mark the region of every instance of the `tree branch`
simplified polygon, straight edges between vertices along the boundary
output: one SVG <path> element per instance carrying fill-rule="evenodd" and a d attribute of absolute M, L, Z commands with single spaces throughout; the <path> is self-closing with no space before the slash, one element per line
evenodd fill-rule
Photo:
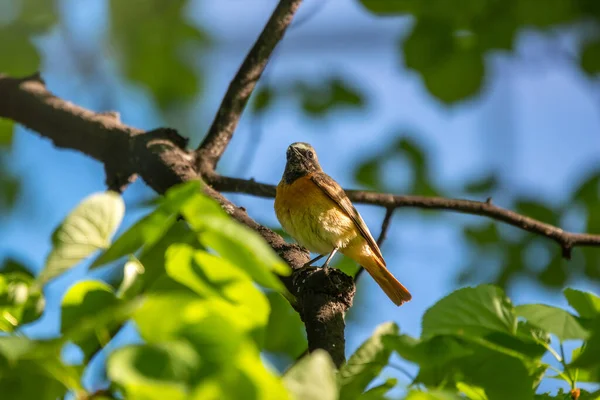
<path fill-rule="evenodd" d="M 374 205 L 391 209 L 406 207 L 425 209 L 450 211 L 487 217 L 508 224 L 526 231 L 546 237 L 558 243 L 563 251 L 563 257 L 570 259 L 572 247 L 580 246 L 600 246 L 600 235 L 596 234 L 573 233 L 565 231 L 560 228 L 497 206 L 492 203 L 490 199 L 484 202 L 470 200 L 406 195 L 398 195 L 355 190 L 345 190 L 349 198 L 355 203 Z M 222 192 L 244 193 L 260 197 L 271 198 L 275 196 L 275 186 L 250 180 L 227 177 L 213 173 L 204 175 L 204 179 L 216 189 Z"/>
<path fill-rule="evenodd" d="M 206 136 L 197 151 L 199 158 L 199 170 L 214 170 L 231 139 L 246 104 L 266 66 L 273 51 L 283 36 L 300 4 L 303 0 L 281 0 L 275 9 L 256 42 L 247 55 L 240 68 L 231 82 L 210 128 Z"/>

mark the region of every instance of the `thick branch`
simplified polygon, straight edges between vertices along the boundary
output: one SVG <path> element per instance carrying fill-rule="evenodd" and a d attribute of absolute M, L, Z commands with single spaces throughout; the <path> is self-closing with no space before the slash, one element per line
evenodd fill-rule
<path fill-rule="evenodd" d="M 600 246 L 600 235 L 567 232 L 557 227 L 497 206 L 490 201 L 483 202 L 470 200 L 404 195 L 399 195 L 353 190 L 345 190 L 352 202 L 381 206 L 390 209 L 405 207 L 410 207 L 426 209 L 451 211 L 488 217 L 538 235 L 544 236 L 553 240 L 561 246 L 564 258 L 570 258 L 571 248 L 578 246 Z M 219 191 L 251 194 L 255 196 L 270 198 L 275 197 L 275 186 L 257 182 L 253 180 L 247 180 L 222 176 L 215 173 L 203 174 L 206 181 Z"/>
<path fill-rule="evenodd" d="M 256 42 L 249 52 L 237 73 L 231 82 L 210 128 L 206 136 L 198 149 L 199 160 L 207 165 L 198 169 L 214 169 L 232 137 L 246 104 L 266 66 L 273 51 L 282 38 L 302 0 L 281 0 L 278 4 Z"/>
<path fill-rule="evenodd" d="M 185 150 L 186 140 L 171 129 L 165 128 L 146 132 L 126 126 L 113 117 L 93 112 L 74 105 L 52 95 L 38 76 L 21 79 L 0 76 L 0 117 L 8 118 L 37 131 L 41 136 L 49 138 L 59 147 L 80 151 L 105 164 L 129 170 L 140 175 L 145 182 L 159 194 L 164 194 L 170 187 L 183 182 L 200 178 L 195 169 L 195 155 Z M 309 253 L 299 246 L 286 243 L 282 237 L 250 218 L 244 209 L 235 205 L 210 186 L 205 186 L 205 193 L 220 203 L 224 210 L 238 221 L 257 231 L 269 244 L 293 269 L 292 276 L 282 279 L 289 291 L 296 296 L 297 301 L 294 305 L 306 325 L 310 349 L 322 348 L 329 352 L 339 367 L 344 360 L 344 326 L 343 313 L 350 307 L 354 293 L 354 286 L 349 277 L 337 270 L 327 273 L 320 269 L 303 267 L 309 259 Z M 323 278 L 324 273 L 328 275 L 327 283 Z M 115 164 L 116 160 L 123 164 Z"/>

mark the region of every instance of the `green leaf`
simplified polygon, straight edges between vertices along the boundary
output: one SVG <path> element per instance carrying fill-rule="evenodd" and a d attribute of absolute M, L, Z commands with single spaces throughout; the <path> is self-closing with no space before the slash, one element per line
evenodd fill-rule
<path fill-rule="evenodd" d="M 301 83 L 295 85 L 294 90 L 301 99 L 302 105 L 302 109 L 309 115 L 315 117 L 324 117 L 327 113 L 338 109 L 351 108 L 359 108 L 363 107 L 365 102 L 361 93 L 355 88 L 351 86 L 343 80 L 337 77 L 333 77 L 329 81 L 317 86 L 311 86 Z"/>
<path fill-rule="evenodd" d="M 488 194 L 492 192 L 498 185 L 498 178 L 495 174 L 491 174 L 478 180 L 472 181 L 465 185 L 465 192 L 472 194 Z"/>
<path fill-rule="evenodd" d="M 420 73 L 428 90 L 439 99 L 447 103 L 452 103 L 473 95 L 478 92 L 483 82 L 484 70 L 484 64 L 483 55 L 475 45 L 475 39 L 470 35 L 458 35 L 450 22 L 437 19 L 419 19 L 410 35 L 403 43 L 404 60 L 407 68 L 414 69 Z"/>
<path fill-rule="evenodd" d="M 160 199 L 155 210 L 137 222 L 117 239 L 113 244 L 92 263 L 90 269 L 94 269 L 125 256 L 130 255 L 141 249 L 146 250 L 151 248 L 169 232 L 171 227 L 177 223 L 177 217 L 182 206 L 187 202 L 197 196 L 201 189 L 201 183 L 198 181 L 191 181 L 171 187 L 166 193 L 165 196 Z"/>
<path fill-rule="evenodd" d="M 25 266 L 11 259 L 6 259 L 0 269 L 0 331 L 11 332 L 21 325 L 29 323 L 38 319 L 41 315 L 45 307 L 45 299 L 40 287 L 35 284 L 35 280 L 32 274 Z"/>
<path fill-rule="evenodd" d="M 124 202 L 118 193 L 109 191 L 102 193 L 96 193 L 86 198 L 71 212 L 53 234 L 52 238 L 53 248 L 47 259 L 45 267 L 37 279 L 43 284 L 63 273 L 97 250 L 108 248 L 112 236 L 122 221 L 125 209 Z"/>
<path fill-rule="evenodd" d="M 261 87 L 256 90 L 255 91 L 253 96 L 254 100 L 252 104 L 252 109 L 254 113 L 263 113 L 272 103 L 276 94 L 274 90 L 270 87 L 266 86 L 267 87 Z"/>
<path fill-rule="evenodd" d="M 144 217 L 124 233 L 103 253 L 93 262 L 90 268 L 92 270 L 125 256 L 133 254 L 144 246 L 150 247 L 164 235 L 176 220 L 175 216 L 169 213 L 165 213 L 161 208 Z"/>
<path fill-rule="evenodd" d="M 461 400 L 461 397 L 453 393 L 448 391 L 436 390 L 431 390 L 426 392 L 420 391 L 413 391 L 409 392 L 405 400 Z"/>
<path fill-rule="evenodd" d="M 407 335 L 397 335 L 393 336 L 387 336 L 383 339 L 385 347 L 396 351 L 403 359 L 425 366 L 438 366 L 446 364 L 455 359 L 464 357 L 473 354 L 473 346 L 469 343 L 461 339 L 451 336 L 437 336 L 425 341 L 420 340 Z"/>
<path fill-rule="evenodd" d="M 287 354 L 290 358 L 295 359 L 307 348 L 307 344 L 304 325 L 301 320 L 299 315 L 282 295 L 276 292 L 272 292 L 267 295 L 270 305 L 271 312 L 270 312 L 265 334 L 264 349 L 266 351 Z"/>
<path fill-rule="evenodd" d="M 1 385 L 3 398 L 11 399 L 54 400 L 62 398 L 67 394 L 67 388 L 64 384 L 50 374 L 44 367 L 43 363 L 39 363 L 30 361 L 22 361 L 7 371 L 2 371 Z"/>
<path fill-rule="evenodd" d="M 318 348 L 317 350 L 301 359 L 288 370 L 284 376 L 284 384 L 288 391 L 292 394 L 294 399 L 301 400 L 338 400 L 338 392 L 335 375 L 335 367 L 328 353 Z"/>
<path fill-rule="evenodd" d="M 581 65 L 584 71 L 590 74 L 596 74 L 600 72 L 600 41 L 590 41 L 584 45 L 582 52 L 581 59 Z"/>
<path fill-rule="evenodd" d="M 151 246 L 144 246 L 140 253 L 138 258 L 145 269 L 142 285 L 142 289 L 150 287 L 158 279 L 165 274 L 166 254 L 169 247 L 176 243 L 189 245 L 197 249 L 202 247 L 198 242 L 196 235 L 189 227 L 185 221 L 178 221 L 167 230 L 163 236 L 156 243 Z"/>
<path fill-rule="evenodd" d="M 196 251 L 190 246 L 176 244 L 167 249 L 166 260 L 166 266 L 167 274 L 176 281 L 190 288 L 204 299 L 223 302 L 218 306 L 223 308 L 223 312 L 229 315 L 236 315 L 231 319 L 242 331 L 252 331 L 259 337 L 268 321 L 269 307 L 266 297 L 254 284 L 248 275 L 244 273 L 242 269 L 221 258 L 203 251 Z"/>
<path fill-rule="evenodd" d="M 520 213 L 527 216 L 550 224 L 557 225 L 559 224 L 559 217 L 558 212 L 550 208 L 550 207 L 539 202 L 526 199 L 520 199 L 515 202 L 515 208 L 516 212 Z"/>
<path fill-rule="evenodd" d="M 471 384 L 483 388 L 489 400 L 503 400 L 507 399 L 516 400 L 529 400 L 534 396 L 533 383 L 533 378 L 522 361 L 516 358 L 489 350 L 482 349 L 471 356 L 456 362 L 464 377 Z"/>
<path fill-rule="evenodd" d="M 457 382 L 456 386 L 459 392 L 465 395 L 468 399 L 473 400 L 489 400 L 483 389 L 479 387 L 467 384 L 463 382 Z"/>
<path fill-rule="evenodd" d="M 528 304 L 515 307 L 517 315 L 524 318 L 530 323 L 541 328 L 550 333 L 555 334 L 560 341 L 572 339 L 585 339 L 589 336 L 589 332 L 584 329 L 577 321 L 575 317 L 568 312 L 559 308 L 541 304 Z"/>
<path fill-rule="evenodd" d="M 490 285 L 481 285 L 479 286 L 460 289 L 441 299 L 424 314 L 422 325 L 422 338 L 427 339 L 437 335 L 452 334 L 463 336 L 480 336 L 494 332 L 502 332 L 515 335 L 517 328 L 517 322 L 513 307 L 509 300 L 500 288 Z"/>
<path fill-rule="evenodd" d="M 4 118 L 0 118 L 0 148 L 9 147 L 12 143 L 13 133 L 14 129 L 14 125 L 13 121 Z"/>
<path fill-rule="evenodd" d="M 187 399 L 188 384 L 193 382 L 196 372 L 201 362 L 199 357 L 190 344 L 183 341 L 175 341 L 167 343 L 157 344 L 131 345 L 117 350 L 110 355 L 107 362 L 107 373 L 109 378 L 124 389 L 125 397 L 129 399 L 151 399 L 155 398 L 181 400 Z"/>
<path fill-rule="evenodd" d="M 592 319 L 600 315 L 600 297 L 597 296 L 590 292 L 586 292 L 570 288 L 566 288 L 563 292 L 570 306 L 574 308 L 578 313 L 580 317 Z"/>
<path fill-rule="evenodd" d="M 391 322 L 382 324 L 376 328 L 372 336 L 364 342 L 341 368 L 339 374 L 340 388 L 340 399 L 349 399 L 354 398 L 363 392 L 372 380 L 378 376 L 381 371 L 386 365 L 391 354 L 392 348 L 385 346 L 384 337 L 398 334 L 398 326 Z"/>
<path fill-rule="evenodd" d="M 199 239 L 202 244 L 214 250 L 224 258 L 241 268 L 262 286 L 284 292 L 285 288 L 279 279 L 275 274 L 288 275 L 292 272 L 288 265 L 283 262 L 259 234 L 246 226 L 234 220 L 213 200 L 200 194 L 182 208 L 182 214 L 195 231 L 199 232 Z"/>
<path fill-rule="evenodd" d="M 30 33 L 24 30 L 16 24 L 5 26 L 0 26 L 0 54 L 11 55 L 0 57 L 0 72 L 12 76 L 24 76 L 32 74 L 38 70 L 40 66 L 40 56 L 36 48 L 31 42 Z"/>
<path fill-rule="evenodd" d="M 598 363 L 598 354 L 600 354 L 600 317 L 597 317 L 594 321 L 592 333 L 588 340 L 586 341 L 582 351 L 580 353 L 570 364 L 570 368 L 579 368 L 581 373 L 582 371 L 587 378 L 596 382 L 600 381 L 600 363 Z"/>
<path fill-rule="evenodd" d="M 115 315 L 115 320 L 106 325 L 104 319 L 95 322 L 94 320 L 113 309 L 120 303 L 113 292 L 111 287 L 100 281 L 89 280 L 79 282 L 72 286 L 67 292 L 63 298 L 61 306 L 61 333 L 65 334 L 78 327 L 86 320 L 94 326 L 90 331 L 76 335 L 73 339 L 74 343 L 80 347 L 84 354 L 84 358 L 87 360 L 98 350 L 107 344 L 112 338 L 119 326 L 119 322 Z"/>
<path fill-rule="evenodd" d="M 368 390 L 364 393 L 360 395 L 359 400 L 379 400 L 386 399 L 385 394 L 396 386 L 398 382 L 398 380 L 394 378 L 388 378 L 385 382 L 379 385 L 375 386 Z"/>
<path fill-rule="evenodd" d="M 375 14 L 382 15 L 395 15 L 409 13 L 416 13 L 420 8 L 419 2 L 414 0 L 360 0 L 360 3 L 369 11 Z"/>
<path fill-rule="evenodd" d="M 196 24 L 191 24 L 186 17 L 186 0 L 176 0 L 165 2 L 158 0 L 146 1 L 141 9 L 134 3 L 112 0 L 110 4 L 111 18 L 111 35 L 113 47 L 119 51 L 119 60 L 126 76 L 130 79 L 143 85 L 149 89 L 161 108 L 170 108 L 186 101 L 191 101 L 197 94 L 201 85 L 200 79 L 197 74 L 198 68 L 193 61 L 195 50 L 204 48 L 209 40 L 207 34 L 198 28 Z"/>
<path fill-rule="evenodd" d="M 380 156 L 375 158 L 369 159 L 362 163 L 358 165 L 354 171 L 354 179 L 360 184 L 368 188 L 373 189 L 377 189 L 381 188 L 381 160 Z"/>

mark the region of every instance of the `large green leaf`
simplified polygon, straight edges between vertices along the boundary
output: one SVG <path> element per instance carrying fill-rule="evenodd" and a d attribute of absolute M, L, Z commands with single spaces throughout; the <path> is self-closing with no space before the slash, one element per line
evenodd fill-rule
<path fill-rule="evenodd" d="M 295 359 L 307 348 L 307 344 L 304 325 L 301 320 L 299 315 L 282 295 L 276 292 L 270 292 L 267 296 L 271 308 L 265 334 L 264 350 L 267 351 L 287 354 L 291 359 Z"/>
<path fill-rule="evenodd" d="M 353 399 L 360 395 L 374 378 L 378 376 L 381 371 L 386 365 L 393 349 L 384 345 L 384 337 L 398 334 L 398 328 L 396 324 L 390 322 L 382 324 L 376 328 L 372 336 L 364 342 L 341 368 L 339 374 L 340 388 L 340 399 Z"/>
<path fill-rule="evenodd" d="M 171 227 L 177 223 L 177 218 L 180 208 L 188 201 L 198 195 L 201 189 L 201 183 L 198 181 L 191 181 L 172 187 L 166 192 L 165 196 L 160 199 L 155 210 L 141 219 L 115 240 L 113 244 L 92 263 L 90 269 L 94 269 L 125 256 L 133 254 L 141 249 L 146 250 L 151 248 L 169 232 Z"/>
<path fill-rule="evenodd" d="M 166 266 L 167 274 L 176 281 L 187 286 L 203 298 L 216 302 L 220 302 L 223 312 L 229 315 L 236 315 L 231 320 L 241 329 L 245 331 L 262 331 L 267 323 L 269 312 L 269 306 L 266 297 L 255 285 L 248 275 L 240 268 L 232 264 L 225 259 L 200 250 L 196 252 L 191 246 L 175 244 L 169 248 L 166 255 Z"/>
<path fill-rule="evenodd" d="M 412 337 L 407 335 L 391 335 L 383 338 L 385 347 L 396 351 L 403 359 L 425 366 L 435 366 L 444 365 L 455 359 L 464 357 L 473 354 L 474 350 L 472 345 L 459 338 L 452 336 L 436 336 L 424 341 Z"/>
<path fill-rule="evenodd" d="M 199 239 L 202 244 L 214 250 L 224 258 L 241 268 L 257 282 L 265 287 L 281 291 L 286 291 L 283 285 L 275 274 L 287 275 L 291 272 L 289 268 L 277 255 L 273 250 L 258 233 L 228 216 L 219 204 L 205 196 L 199 195 L 182 207 L 182 213 L 186 219 L 199 234 Z"/>
<path fill-rule="evenodd" d="M 12 399 L 26 399 L 53 400 L 64 397 L 68 389 L 75 390 L 82 390 L 80 382 L 81 377 L 80 369 L 64 365 L 60 359 L 60 349 L 61 341 L 57 340 L 45 341 L 35 341 L 24 337 L 2 336 L 0 340 L 0 383 L 3 398 Z"/>
<path fill-rule="evenodd" d="M 589 336 L 589 332 L 584 329 L 577 321 L 575 317 L 568 312 L 559 308 L 541 304 L 529 304 L 516 306 L 516 312 L 518 316 L 525 318 L 528 322 L 541 328 L 550 333 L 555 334 L 560 341 L 572 339 L 585 339 Z"/>
<path fill-rule="evenodd" d="M 290 368 L 284 376 L 284 384 L 295 400 L 338 400 L 338 391 L 335 374 L 335 367 L 328 353 L 319 349 L 304 357 Z"/>
<path fill-rule="evenodd" d="M 422 337 L 426 339 L 437 335 L 450 334 L 479 337 L 494 332 L 503 332 L 509 334 L 515 334 L 517 329 L 517 321 L 512 304 L 500 288 L 490 285 L 481 285 L 479 286 L 460 289 L 443 298 L 425 312 L 422 324 Z"/>
<path fill-rule="evenodd" d="M 107 364 L 107 371 L 109 378 L 123 388 L 127 399 L 187 399 L 188 386 L 193 380 L 201 361 L 199 356 L 189 344 L 183 341 L 174 341 L 162 344 L 131 345 L 117 350 L 110 355 Z"/>
<path fill-rule="evenodd" d="M 159 0 L 144 1 L 142 8 L 134 2 L 126 2 L 115 0 L 110 2 L 111 20 L 111 37 L 113 46 L 120 51 L 119 59 L 126 77 L 147 87 L 162 109 L 193 99 L 200 89 L 200 80 L 197 74 L 198 67 L 193 64 L 193 51 L 203 47 L 207 42 L 207 35 L 196 26 L 191 24 L 186 17 L 186 0 L 175 0 L 166 2 Z"/>
<path fill-rule="evenodd" d="M 569 288 L 566 288 L 563 292 L 570 306 L 574 308 L 578 313 L 580 317 L 585 318 L 592 319 L 600 315 L 600 297 L 599 297 L 592 293 Z"/>
<path fill-rule="evenodd" d="M 414 390 L 409 392 L 405 399 L 406 400 L 461 400 L 462 398 L 456 394 L 452 392 L 448 391 L 436 390 L 431 390 L 426 392 L 422 391 L 416 391 Z"/>
<path fill-rule="evenodd" d="M 584 71 L 590 74 L 596 74 L 600 73 L 600 40 L 590 41 L 584 45 L 583 50 L 581 57 L 581 65 Z"/>
<path fill-rule="evenodd" d="M 394 378 L 388 378 L 383 383 L 370 388 L 370 389 L 363 393 L 357 398 L 360 400 L 387 400 L 386 394 L 398 384 L 398 380 Z"/>
<path fill-rule="evenodd" d="M 594 321 L 592 327 L 592 334 L 585 343 L 583 349 L 577 357 L 571 362 L 570 367 L 573 368 L 579 368 L 582 373 L 590 380 L 597 382 L 600 382 L 600 363 L 598 360 L 598 354 L 600 354 L 600 317 L 597 317 Z"/>
<path fill-rule="evenodd" d="M 4 118 L 0 118 L 0 150 L 4 147 L 8 147 L 11 145 L 13 136 L 14 125 L 13 121 Z"/>
<path fill-rule="evenodd" d="M 35 284 L 35 279 L 33 275 L 25 266 L 14 260 L 10 259 L 6 259 L 0 268 L 0 331 L 12 332 L 21 325 L 26 324 L 38 319 L 41 315 L 45 307 L 45 299 L 40 287 Z"/>
<path fill-rule="evenodd" d="M 109 247 L 111 238 L 121 222 L 125 211 L 125 205 L 119 193 L 109 191 L 102 193 L 96 193 L 86 198 L 72 211 L 55 231 L 52 237 L 53 248 L 46 261 L 45 267 L 38 278 L 41 283 L 45 283 L 64 272 L 99 249 L 105 249 Z"/>
<path fill-rule="evenodd" d="M 476 40 L 468 36 L 460 36 L 455 33 L 453 28 L 448 22 L 438 19 L 423 18 L 418 20 L 413 30 L 409 36 L 403 43 L 404 60 L 406 67 L 416 70 L 422 75 L 425 85 L 434 96 L 447 103 L 452 103 L 470 96 L 478 92 L 483 82 L 484 70 L 483 54 L 474 45 Z"/>
<path fill-rule="evenodd" d="M 79 282 L 72 286 L 67 292 L 63 298 L 61 306 L 61 333 L 65 334 L 69 332 L 74 328 L 81 324 L 83 320 L 88 320 L 94 327 L 88 334 L 78 335 L 72 340 L 82 349 L 86 361 L 98 350 L 108 343 L 111 339 L 119 325 L 119 320 L 112 321 L 108 324 L 105 324 L 104 317 L 99 323 L 93 324 L 95 317 L 102 316 L 103 312 L 109 312 L 120 303 L 110 286 L 100 281 L 89 280 Z"/>

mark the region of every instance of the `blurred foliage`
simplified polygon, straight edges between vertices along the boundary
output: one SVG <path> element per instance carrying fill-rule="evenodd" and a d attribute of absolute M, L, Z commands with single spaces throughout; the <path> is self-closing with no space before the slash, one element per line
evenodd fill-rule
<path fill-rule="evenodd" d="M 166 2 L 161 0 L 140 0 L 130 1 L 110 0 L 111 33 L 111 45 L 118 50 L 118 57 L 126 77 L 131 80 L 147 87 L 161 108 L 171 108 L 193 99 L 198 93 L 201 87 L 201 76 L 195 55 L 209 43 L 208 35 L 199 27 L 191 25 L 186 18 L 187 0 L 175 0 Z"/>
<path fill-rule="evenodd" d="M 435 196 L 439 195 L 439 191 L 432 179 L 432 175 L 430 171 L 430 161 L 427 149 L 420 143 L 411 137 L 403 134 L 398 134 L 396 139 L 379 152 L 370 152 L 368 158 L 358 163 L 354 169 L 354 179 L 361 185 L 369 189 L 377 191 L 398 193 L 398 192 L 422 195 Z M 400 161 L 408 163 L 408 167 L 402 169 L 410 172 L 412 176 L 408 185 L 400 187 L 392 186 L 384 174 L 385 167 L 392 161 Z M 394 165 L 395 169 L 398 167 Z"/>
<path fill-rule="evenodd" d="M 289 296 L 274 273 L 286 275 L 289 269 L 256 233 L 228 217 L 217 203 L 201 194 L 198 181 L 172 188 L 150 213 L 113 241 L 109 238 L 120 221 L 123 207 L 109 192 L 89 196 L 68 215 L 57 231 L 71 232 L 71 246 L 83 238 L 101 238 L 103 251 L 94 266 L 109 262 L 123 268 L 123 280 L 117 290 L 102 281 L 85 279 L 70 286 L 61 303 L 61 335 L 53 340 L 32 340 L 20 334 L 21 328 L 37 320 L 44 308 L 41 281 L 15 260 L 6 261 L 0 272 L 1 328 L 0 345 L 0 391 L 9 399 L 99 398 L 150 399 L 222 399 L 387 400 L 399 381 L 381 378 L 393 353 L 419 368 L 403 399 L 488 399 L 564 399 L 565 392 L 536 394 L 549 366 L 544 357 L 554 356 L 560 365 L 548 379 L 558 379 L 581 393 L 581 399 L 597 399 L 600 394 L 578 389 L 578 382 L 600 383 L 600 371 L 597 356 L 600 346 L 600 296 L 572 289 L 565 290 L 565 297 L 576 313 L 542 304 L 528 304 L 515 307 L 499 287 L 488 285 L 459 289 L 438 301 L 423 315 L 421 338 L 404 335 L 394 323 L 382 323 L 337 372 L 328 354 L 320 350 L 294 361 L 306 346 L 302 323 L 285 296 Z M 105 366 L 108 381 L 100 392 L 89 392 L 82 382 L 91 361 L 113 338 L 126 321 L 134 321 L 143 343 L 121 344 L 109 352 Z M 269 353 L 288 354 L 291 365 L 284 374 L 277 374 L 261 357 Z M 80 347 L 84 355 L 82 363 L 67 366 L 59 354 L 68 342 Z M 57 253 L 74 264 L 91 255 L 88 246 Z M 555 348 L 570 339 L 580 343 L 570 360 L 563 360 Z M 181 213 L 190 225 L 176 221 Z M 75 220 L 77 230 L 69 230 Z M 128 256 L 124 265 L 117 261 Z"/>
<path fill-rule="evenodd" d="M 501 263 L 492 274 L 493 278 L 498 285 L 506 287 L 518 278 L 530 277 L 540 284 L 554 288 L 561 288 L 569 281 L 581 275 L 594 281 L 600 281 L 600 254 L 595 248 L 573 248 L 571 261 L 564 259 L 560 247 L 553 241 L 520 231 L 516 228 L 507 227 L 493 221 L 480 221 L 464 226 L 463 235 L 470 248 L 471 259 L 466 262 L 466 267 L 459 276 L 459 281 L 463 283 L 481 280 L 482 276 L 489 276 L 490 271 L 481 271 L 480 260 L 494 258 Z M 551 204 L 533 196 L 514 194 L 502 206 L 549 224 L 562 227 L 570 214 L 576 209 L 582 216 L 576 219 L 583 219 L 582 230 L 589 233 L 600 233 L 600 213 L 597 206 L 600 202 L 600 170 L 592 169 L 575 187 L 571 196 L 561 203 Z M 464 193 L 484 200 L 499 193 L 499 181 L 493 176 L 487 176 L 464 185 Z"/>
<path fill-rule="evenodd" d="M 534 29 L 550 32 L 558 27 L 569 28 L 580 33 L 580 67 L 590 75 L 600 72 L 600 39 L 596 36 L 600 23 L 600 6 L 597 2 L 588 0 L 546 0 L 541 7 L 538 0 L 466 0 L 458 3 L 448 0 L 425 2 L 418 0 L 358 0 L 367 10 L 377 15 L 388 16 L 411 15 L 414 19 L 414 25 L 409 35 L 400 42 L 405 66 L 418 72 L 429 92 L 444 103 L 453 103 L 477 95 L 482 88 L 486 74 L 485 56 L 493 51 L 514 50 L 518 33 L 526 29 Z M 595 28 L 590 30 L 590 23 Z M 593 32 L 590 37 L 586 32 Z"/>
<path fill-rule="evenodd" d="M 263 113 L 267 111 L 279 101 L 288 97 L 298 101 L 302 111 L 309 117 L 318 119 L 323 118 L 329 113 L 341 110 L 359 110 L 367 106 L 365 95 L 352 83 L 338 76 L 331 76 L 322 82 L 310 83 L 299 81 L 290 83 L 259 87 L 253 97 L 252 109 L 256 113 Z"/>

